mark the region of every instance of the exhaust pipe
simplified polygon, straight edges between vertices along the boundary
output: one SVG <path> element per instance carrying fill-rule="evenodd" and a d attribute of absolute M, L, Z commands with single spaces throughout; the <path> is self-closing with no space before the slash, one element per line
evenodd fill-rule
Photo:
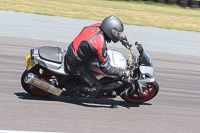
<path fill-rule="evenodd" d="M 58 88 L 52 85 L 46 81 L 43 80 L 38 78 L 38 76 L 32 73 L 28 73 L 24 80 L 25 80 L 25 83 L 28 84 L 32 85 L 38 88 L 40 88 L 40 89 L 52 94 L 57 95 L 55 96 L 60 96 L 62 92 L 63 91 Z"/>

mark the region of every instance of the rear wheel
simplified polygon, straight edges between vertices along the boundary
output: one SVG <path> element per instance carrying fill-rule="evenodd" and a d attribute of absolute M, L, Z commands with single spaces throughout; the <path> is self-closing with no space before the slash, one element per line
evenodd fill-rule
<path fill-rule="evenodd" d="M 136 103 L 140 103 L 148 101 L 156 96 L 159 90 L 159 86 L 157 82 L 156 81 L 152 83 L 148 83 L 143 86 L 145 86 L 144 90 L 145 90 L 142 95 L 142 97 L 140 97 L 135 93 L 130 93 L 129 95 L 129 91 L 128 91 L 121 95 L 121 98 L 127 102 Z"/>
<path fill-rule="evenodd" d="M 51 95 L 51 94 L 40 89 L 36 87 L 29 84 L 26 84 L 24 80 L 25 76 L 28 74 L 27 70 L 25 70 L 22 75 L 21 78 L 21 84 L 24 90 L 30 94 L 34 96 L 45 97 L 46 97 L 50 95 Z M 41 78 L 43 78 L 43 79 L 48 81 L 50 78 L 50 76 L 48 75 L 39 74 L 38 76 Z"/>

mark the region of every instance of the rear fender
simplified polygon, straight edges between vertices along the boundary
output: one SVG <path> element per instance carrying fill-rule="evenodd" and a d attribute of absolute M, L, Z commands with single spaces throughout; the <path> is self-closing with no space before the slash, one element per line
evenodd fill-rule
<path fill-rule="evenodd" d="M 49 70 L 58 74 L 65 75 L 69 75 L 65 70 L 65 61 L 63 58 L 62 63 L 57 63 L 42 59 L 39 55 L 39 51 L 38 49 L 40 48 L 35 48 L 31 50 L 31 55 L 35 62 L 37 64 L 43 67 L 44 67 Z M 63 57 L 66 53 L 66 52 L 65 50 L 63 53 Z"/>

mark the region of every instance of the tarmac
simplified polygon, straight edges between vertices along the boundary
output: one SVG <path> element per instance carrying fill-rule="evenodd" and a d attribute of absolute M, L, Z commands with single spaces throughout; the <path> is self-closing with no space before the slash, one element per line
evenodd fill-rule
<path fill-rule="evenodd" d="M 98 22 L 96 21 L 92 21 L 76 19 L 60 17 L 31 14 L 9 11 L 0 11 L 0 35 L 14 37 L 34 39 L 44 40 L 48 40 L 62 42 L 66 42 L 70 43 L 80 32 L 84 26 L 87 26 Z M 136 26 L 125 25 L 125 30 L 124 32 L 127 36 L 129 41 L 133 44 L 137 41 L 142 44 L 146 50 L 152 51 L 156 51 L 169 53 L 189 55 L 200 56 L 200 32 L 193 32 L 173 30 L 155 28 Z M 120 43 L 114 44 L 110 44 L 119 47 L 124 47 Z"/>

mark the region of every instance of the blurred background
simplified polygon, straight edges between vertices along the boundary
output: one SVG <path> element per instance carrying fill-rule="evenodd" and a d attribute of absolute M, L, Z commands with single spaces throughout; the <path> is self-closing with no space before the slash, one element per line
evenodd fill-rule
<path fill-rule="evenodd" d="M 195 9 L 200 8 L 200 0 L 131 0 L 134 1 L 138 1 L 153 2 L 163 4 L 174 5 L 178 5 L 182 7 L 189 7 Z M 127 1 L 132 1 L 130 0 L 124 0 Z"/>
<path fill-rule="evenodd" d="M 145 1 L 139 0 L 79 0 L 0 0 L 0 10 L 13 11 L 29 13 L 45 15 L 54 16 L 83 19 L 88 20 L 102 21 L 106 17 L 109 15 L 115 15 L 119 17 L 126 25 L 132 25 L 141 26 L 154 27 L 168 29 L 172 29 L 188 31 L 200 32 L 200 7 L 199 9 L 200 0 L 143 0 Z"/>

